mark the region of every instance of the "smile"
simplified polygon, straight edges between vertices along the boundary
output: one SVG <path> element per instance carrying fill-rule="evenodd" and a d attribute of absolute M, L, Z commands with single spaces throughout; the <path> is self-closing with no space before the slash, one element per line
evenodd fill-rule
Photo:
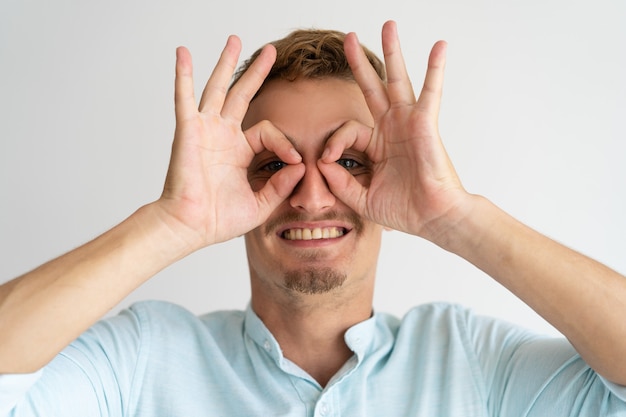
<path fill-rule="evenodd" d="M 282 237 L 288 240 L 310 240 L 329 239 L 341 237 L 346 233 L 346 229 L 339 227 L 326 227 L 322 228 L 297 228 L 285 230 L 282 234 Z"/>

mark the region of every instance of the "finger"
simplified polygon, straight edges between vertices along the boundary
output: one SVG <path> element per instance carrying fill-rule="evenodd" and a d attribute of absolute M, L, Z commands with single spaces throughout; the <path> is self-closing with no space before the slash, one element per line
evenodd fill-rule
<path fill-rule="evenodd" d="M 412 85 L 406 69 L 405 63 L 400 46 L 396 23 L 393 21 L 387 21 L 383 27 L 382 34 L 383 51 L 387 73 L 387 88 L 391 105 L 400 104 L 415 104 L 415 97 Z"/>
<path fill-rule="evenodd" d="M 288 164 L 270 177 L 261 189 L 255 192 L 259 209 L 259 223 L 263 222 L 293 191 L 304 175 L 305 168 L 300 155 L 282 132 L 269 121 L 261 121 L 244 132 L 250 146 L 256 155 L 264 150 L 275 153 L 277 157 Z"/>
<path fill-rule="evenodd" d="M 365 215 L 365 210 L 368 190 L 347 170 L 334 162 L 329 163 L 319 160 L 317 164 L 318 168 L 326 180 L 330 190 L 336 197 L 353 210 L 360 215 Z"/>
<path fill-rule="evenodd" d="M 305 172 L 305 168 L 304 164 L 287 165 L 272 176 L 259 191 L 255 192 L 262 216 L 266 218 L 287 198 L 292 194 L 294 189 L 303 177 Z"/>
<path fill-rule="evenodd" d="M 355 33 L 349 33 L 346 37 L 344 43 L 345 54 L 354 75 L 356 81 L 363 93 L 369 109 L 375 119 L 379 118 L 389 109 L 389 101 L 384 83 L 379 77 L 367 58 L 363 49 Z"/>
<path fill-rule="evenodd" d="M 199 111 L 209 111 L 220 114 L 228 89 L 229 84 L 237 65 L 241 48 L 241 41 L 237 36 L 231 35 L 228 39 L 226 44 L 214 69 L 203 91 L 199 106 Z"/>
<path fill-rule="evenodd" d="M 417 104 L 420 109 L 431 113 L 436 116 L 439 111 L 443 89 L 444 74 L 446 57 L 447 43 L 444 41 L 438 41 L 433 47 L 429 57 L 428 66 L 423 87 L 418 100 Z"/>
<path fill-rule="evenodd" d="M 356 121 L 348 121 L 335 131 L 326 143 L 321 159 L 325 163 L 333 163 L 340 159 L 344 151 L 350 148 L 360 152 L 367 153 L 369 147 L 371 143 L 373 128 Z"/>
<path fill-rule="evenodd" d="M 232 88 L 228 94 L 222 112 L 222 116 L 226 118 L 232 118 L 240 122 L 244 117 L 250 102 L 264 82 L 276 59 L 276 48 L 272 45 L 265 46 L 260 54 Z"/>
<path fill-rule="evenodd" d="M 302 158 L 293 145 L 281 131 L 269 121 L 261 121 L 244 132 L 246 138 L 251 148 L 256 155 L 265 150 L 272 152 L 282 160 L 288 164 L 297 164 L 301 162 Z"/>
<path fill-rule="evenodd" d="M 197 113 L 196 104 L 194 93 L 193 80 L 193 69 L 191 55 L 185 47 L 180 47 L 176 49 L 176 66 L 175 89 L 175 113 L 177 121 L 183 120 Z"/>

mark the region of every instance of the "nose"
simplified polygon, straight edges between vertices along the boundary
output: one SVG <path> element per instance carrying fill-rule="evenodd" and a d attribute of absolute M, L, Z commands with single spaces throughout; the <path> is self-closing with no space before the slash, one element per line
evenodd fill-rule
<path fill-rule="evenodd" d="M 324 177 L 318 169 L 315 163 L 311 164 L 307 164 L 305 174 L 295 188 L 289 200 L 290 203 L 293 208 L 310 213 L 319 213 L 331 208 L 336 203 L 336 197 L 331 192 Z"/>

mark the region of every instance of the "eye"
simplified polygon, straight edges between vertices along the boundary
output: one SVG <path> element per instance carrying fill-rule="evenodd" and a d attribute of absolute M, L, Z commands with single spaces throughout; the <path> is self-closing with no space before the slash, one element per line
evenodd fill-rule
<path fill-rule="evenodd" d="M 248 180 L 253 190 L 256 191 L 260 190 L 271 177 L 277 172 L 288 165 L 288 164 L 278 159 L 277 160 L 275 155 L 260 161 L 256 161 L 251 164 L 248 169 Z"/>
<path fill-rule="evenodd" d="M 274 173 L 288 165 L 284 162 L 279 160 L 274 160 L 260 167 L 260 170 L 265 171 L 270 173 Z"/>
<path fill-rule="evenodd" d="M 335 162 L 348 170 L 353 170 L 357 168 L 361 167 L 361 164 L 353 159 L 347 158 L 342 158 L 338 160 Z"/>

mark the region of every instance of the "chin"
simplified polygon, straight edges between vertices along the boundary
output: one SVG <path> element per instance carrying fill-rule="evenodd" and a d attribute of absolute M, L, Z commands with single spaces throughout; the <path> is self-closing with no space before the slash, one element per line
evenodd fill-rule
<path fill-rule="evenodd" d="M 326 267 L 321 268 L 309 268 L 302 270 L 284 272 L 284 287 L 291 291 L 310 295 L 319 294 L 323 294 L 331 292 L 342 287 L 347 278 L 347 274 L 332 268 Z"/>

